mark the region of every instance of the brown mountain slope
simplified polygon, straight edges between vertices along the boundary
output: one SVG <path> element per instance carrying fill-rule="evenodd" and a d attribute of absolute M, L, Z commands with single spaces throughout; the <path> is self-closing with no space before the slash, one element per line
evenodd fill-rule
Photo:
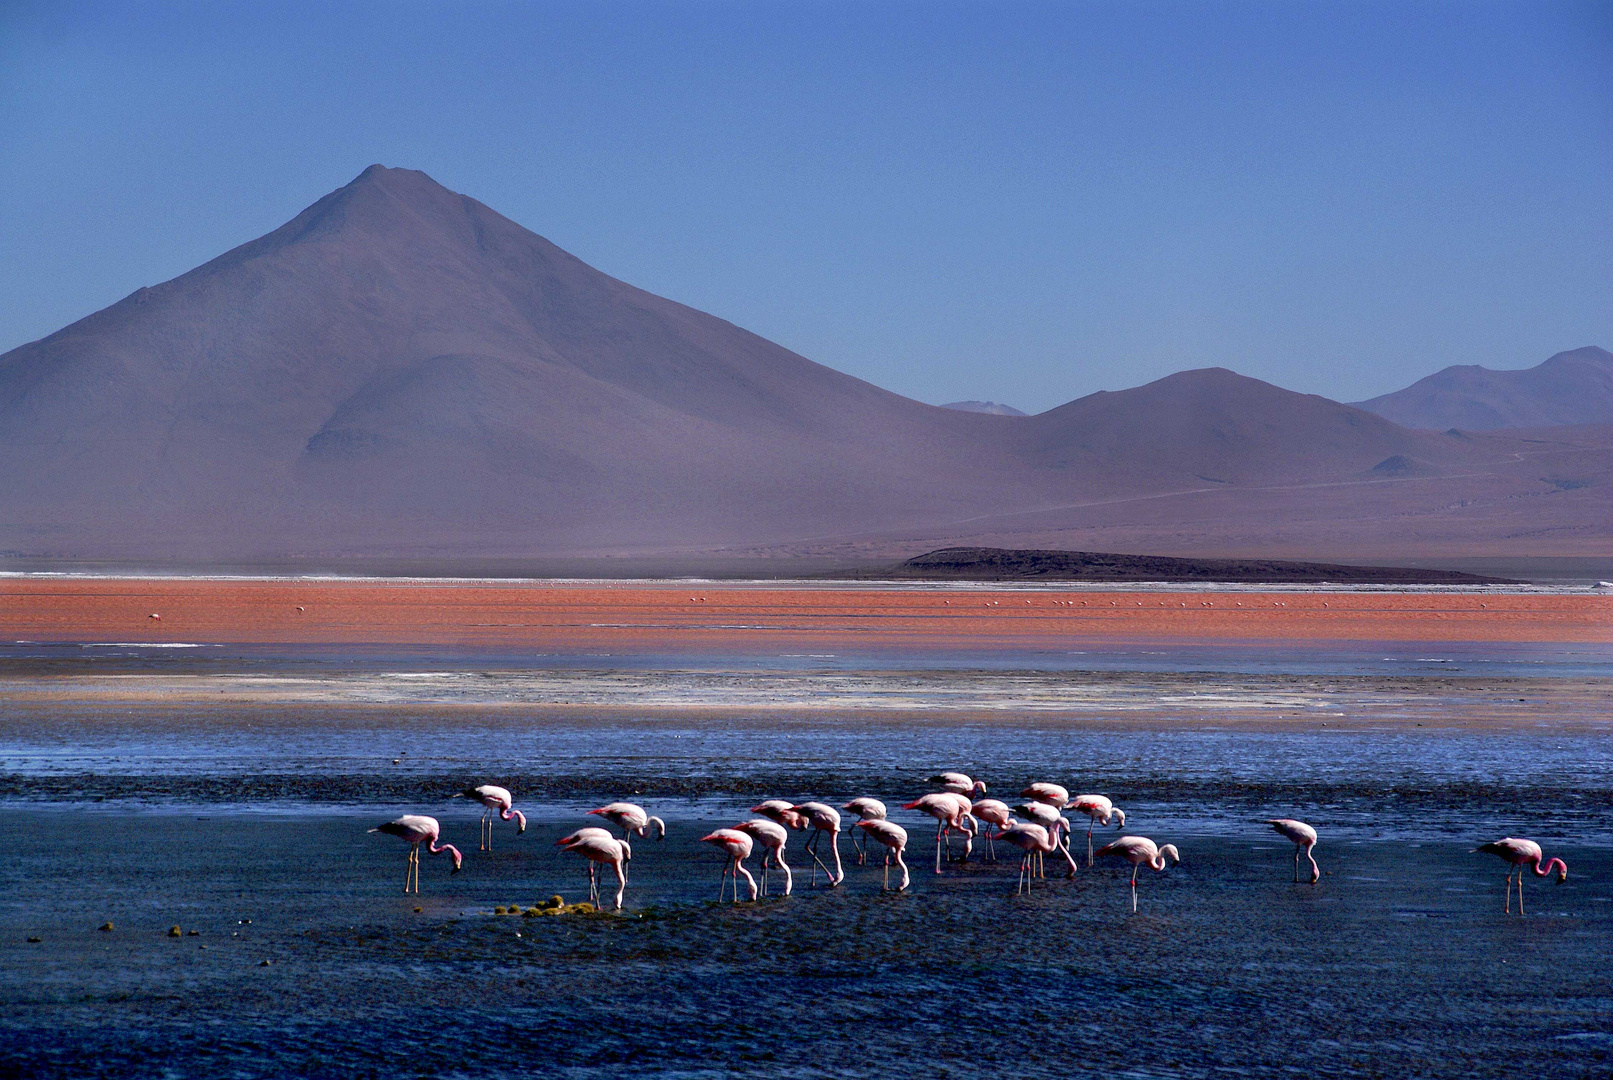
<path fill-rule="evenodd" d="M 446 190 L 421 173 L 375 167 L 276 230 L 176 279 L 144 290 L 0 361 L 0 554 L 196 563 L 282 557 L 457 557 L 699 552 L 857 542 L 856 537 L 941 533 L 1053 514 L 1065 528 L 1122 514 L 1147 549 L 1176 535 L 1158 508 L 1206 493 L 1237 496 L 1219 510 L 1256 542 L 1282 535 L 1282 520 L 1249 521 L 1237 499 L 1280 488 L 1333 494 L 1300 497 L 1291 514 L 1324 523 L 1340 511 L 1335 489 L 1354 491 L 1349 516 L 1411 477 L 1442 504 L 1475 475 L 1500 492 L 1543 482 L 1491 467 L 1519 460 L 1519 443 L 1411 431 L 1339 403 L 1295 394 L 1221 370 L 1186 372 L 1134 390 L 1090 396 L 1029 419 L 925 406 L 812 362 L 737 327 L 606 276 L 470 198 Z M 1536 530 L 1596 528 L 1577 510 L 1535 518 Z M 1485 536 L 1484 521 L 1458 514 L 1464 535 Z"/>
<path fill-rule="evenodd" d="M 1613 353 L 1594 346 L 1556 354 L 1534 368 L 1518 370 L 1494 370 L 1475 365 L 1451 366 L 1398 391 L 1355 404 L 1359 407 L 1411 428 L 1483 430 L 1613 422 Z"/>

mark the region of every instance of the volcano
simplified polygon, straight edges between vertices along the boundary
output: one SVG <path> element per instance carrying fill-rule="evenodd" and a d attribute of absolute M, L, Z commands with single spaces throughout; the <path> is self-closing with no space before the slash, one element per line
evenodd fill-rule
<path fill-rule="evenodd" d="M 991 529 L 1034 513 L 1114 518 L 1116 504 L 1199 492 L 1332 485 L 1388 492 L 1398 480 L 1459 483 L 1517 455 L 1513 443 L 1406 429 L 1368 412 L 1218 370 L 1185 372 L 1142 388 L 1087 397 L 1029 419 L 926 406 L 818 364 L 720 319 L 622 283 L 424 173 L 373 166 L 278 229 L 175 279 L 138 292 L 46 338 L 0 355 L 0 552 L 13 558 L 155 560 L 191 565 L 259 560 L 661 555 L 738 550 L 786 552 L 821 545 L 902 550 L 909 538 Z M 1581 456 L 1574 486 L 1510 475 L 1510 495 L 1580 490 L 1602 459 Z M 1154 529 L 1154 550 L 1170 550 L 1180 531 Z M 1448 486 L 1418 502 L 1450 502 Z M 1570 528 L 1597 528 L 1569 512 Z M 1325 523 L 1311 532 L 1325 550 Z"/>

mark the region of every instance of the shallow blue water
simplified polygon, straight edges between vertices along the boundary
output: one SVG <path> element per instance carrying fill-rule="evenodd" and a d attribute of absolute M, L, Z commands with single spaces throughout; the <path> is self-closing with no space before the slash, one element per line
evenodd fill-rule
<path fill-rule="evenodd" d="M 0 1075 L 750 1076 L 1033 1075 L 1046 1068 L 1086 1075 L 1516 1076 L 1524 1060 L 1564 1076 L 1607 1075 L 1613 1056 L 1613 996 L 1605 966 L 1613 933 L 1613 748 L 1599 719 L 1604 661 L 1545 649 L 1525 675 L 1452 678 L 1441 664 L 1383 672 L 1367 652 L 1243 655 L 1219 670 L 1194 653 L 1126 667 L 993 655 L 894 665 L 890 656 L 780 661 L 714 657 L 463 664 L 437 655 L 171 657 L 178 651 L 74 660 L 11 657 L 0 674 L 112 672 L 182 686 L 217 675 L 293 675 L 306 697 L 148 704 L 87 692 L 57 705 L 0 701 L 0 824 L 11 857 L 0 865 Z M 1107 793 L 1129 813 L 1126 831 L 1178 844 L 1182 865 L 1141 879 L 1134 916 L 1122 865 L 1088 868 L 1016 898 L 1012 864 L 955 863 L 937 877 L 929 819 L 895 810 L 911 833 L 912 889 L 885 895 L 876 869 L 849 867 L 845 885 L 737 907 L 714 905 L 720 857 L 696 839 L 763 797 L 910 800 L 939 768 L 965 768 L 1008 796 L 1035 778 Z M 671 822 L 667 841 L 637 843 L 623 917 L 494 917 L 493 905 L 585 896 L 582 863 L 552 847 L 590 805 L 630 796 Z M 402 897 L 403 846 L 365 829 L 402 811 L 434 813 L 468 856 L 463 874 L 427 856 L 419 901 Z M 1503 865 L 1469 849 L 1503 834 L 1532 836 L 1572 867 L 1566 885 L 1528 879 L 1526 918 L 1501 913 Z M 485 779 L 508 783 L 534 822 L 522 838 L 501 822 L 492 854 L 476 853 L 476 812 L 447 795 Z M 1304 817 L 1321 831 L 1319 885 L 1292 884 L 1292 847 L 1258 822 L 1274 815 Z M 544 705 L 556 670 L 613 708 L 589 716 Z M 623 706 L 648 692 L 676 695 L 677 709 Z M 483 673 L 451 686 L 416 676 Z M 701 713 L 735 698 L 755 707 Z"/>

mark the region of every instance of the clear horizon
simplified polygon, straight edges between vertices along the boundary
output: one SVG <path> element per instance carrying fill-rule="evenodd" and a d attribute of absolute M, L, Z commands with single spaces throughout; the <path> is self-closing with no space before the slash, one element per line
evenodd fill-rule
<path fill-rule="evenodd" d="M 1137 385 L 1184 368 L 1223 366 L 1288 388 L 1349 401 L 1395 390 L 1454 362 L 1527 368 L 1566 348 L 1613 345 L 1613 10 L 1599 4 L 1399 6 L 853 6 L 619 5 L 611 8 L 85 7 L 65 13 L 25 2 L 0 15 L 0 195 L 9 209 L 0 237 L 0 352 L 22 345 L 273 229 L 374 162 L 422 169 L 616 277 L 729 320 L 827 365 L 923 401 L 995 400 L 1033 413 L 1095 391 Z"/>

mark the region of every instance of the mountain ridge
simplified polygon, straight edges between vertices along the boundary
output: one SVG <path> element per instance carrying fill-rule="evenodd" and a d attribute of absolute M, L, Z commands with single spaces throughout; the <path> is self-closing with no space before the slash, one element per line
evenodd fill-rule
<path fill-rule="evenodd" d="M 1089 395 L 1030 418 L 983 415 L 923 404 L 815 363 L 740 327 L 607 276 L 529 230 L 418 172 L 374 166 L 270 232 L 0 357 L 0 552 L 51 557 L 158 557 L 196 561 L 313 556 L 552 555 L 783 549 L 871 536 L 908 537 L 1041 514 L 1098 515 L 1091 509 L 1221 490 L 1245 502 L 1272 486 L 1338 485 L 1383 496 L 1370 512 L 1386 523 L 1448 514 L 1454 476 L 1490 476 L 1483 500 L 1550 497 L 1538 528 L 1580 537 L 1592 526 L 1583 507 L 1603 482 L 1595 432 L 1552 452 L 1569 462 L 1551 482 L 1519 471 L 1519 443 L 1404 429 L 1374 414 L 1216 369 L 1181 373 L 1129 390 Z M 1385 494 L 1413 477 L 1428 488 L 1415 505 L 1391 506 Z M 1191 543 L 1180 524 L 1152 526 L 1155 545 Z"/>
<path fill-rule="evenodd" d="M 1558 353 L 1532 368 L 1499 370 L 1473 365 L 1453 365 L 1426 377 L 1401 390 L 1352 404 L 1410 428 L 1480 430 L 1613 423 L 1613 354 L 1594 345 Z"/>

